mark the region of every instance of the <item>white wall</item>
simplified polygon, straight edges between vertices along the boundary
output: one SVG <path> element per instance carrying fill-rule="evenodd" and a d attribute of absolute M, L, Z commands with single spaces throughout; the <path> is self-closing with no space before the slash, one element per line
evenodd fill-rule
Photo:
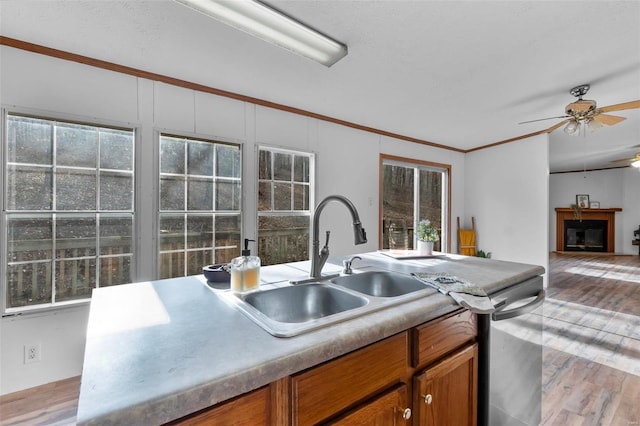
<path fill-rule="evenodd" d="M 633 233 L 640 225 L 640 170 L 631 168 L 569 173 L 552 174 L 549 181 L 550 185 L 549 233 L 548 237 L 551 250 L 556 250 L 556 207 L 569 207 L 576 202 L 576 194 L 588 194 L 591 201 L 600 201 L 600 208 L 609 208 L 618 207 L 622 208 L 622 212 L 616 213 L 615 253 L 622 254 L 638 254 L 638 247 L 631 244 Z"/>
<path fill-rule="evenodd" d="M 465 207 L 467 227 L 470 223 L 471 216 L 475 217 L 478 248 L 491 253 L 493 259 L 512 261 L 541 265 L 548 269 L 548 139 L 546 134 L 469 153 L 466 158 Z"/>
<path fill-rule="evenodd" d="M 464 154 L 396 140 L 314 119 L 133 77 L 6 47 L 0 45 L 0 103 L 5 107 L 40 113 L 47 116 L 133 126 L 137 127 L 140 141 L 137 148 L 138 186 L 142 183 L 148 188 L 154 186 L 157 149 L 154 134 L 159 130 L 243 143 L 243 178 L 244 237 L 255 237 L 256 176 L 256 145 L 261 144 L 313 152 L 317 155 L 316 205 L 325 195 L 344 194 L 356 205 L 370 242 L 363 246 L 354 247 L 348 212 L 335 202 L 326 207 L 321 224 L 322 229 L 332 229 L 331 251 L 334 256 L 377 249 L 379 153 L 383 153 L 452 165 L 452 217 L 464 216 Z M 2 318 L 0 325 L 0 395 L 81 374 L 88 305 L 45 313 Z M 139 250 L 137 270 L 139 281 L 154 278 L 154 254 L 147 250 Z M 137 217 L 152 217 L 156 213 L 151 192 L 137 194 Z M 150 221 L 139 221 L 140 238 L 137 247 L 154 247 L 156 233 Z M 42 344 L 42 359 L 39 363 L 23 364 L 23 346 L 35 342 Z"/>

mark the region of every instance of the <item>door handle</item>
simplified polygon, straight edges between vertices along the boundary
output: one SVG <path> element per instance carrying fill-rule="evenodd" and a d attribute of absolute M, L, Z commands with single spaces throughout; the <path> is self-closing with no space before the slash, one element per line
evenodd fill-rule
<path fill-rule="evenodd" d="M 536 309 L 543 304 L 546 295 L 545 290 L 540 290 L 535 299 L 532 301 L 526 304 L 512 309 L 497 311 L 491 314 L 492 320 L 497 321 L 509 319 L 514 317 L 523 315 L 531 312 Z"/>

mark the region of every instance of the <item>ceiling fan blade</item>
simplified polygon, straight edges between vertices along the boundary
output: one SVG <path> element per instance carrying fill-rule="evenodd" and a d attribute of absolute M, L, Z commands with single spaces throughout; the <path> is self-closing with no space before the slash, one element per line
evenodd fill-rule
<path fill-rule="evenodd" d="M 639 157 L 635 156 L 637 157 L 621 159 L 613 160 L 609 161 L 612 163 L 619 162 L 627 162 L 636 161 L 636 160 L 640 161 L 640 157 Z"/>
<path fill-rule="evenodd" d="M 552 126 L 546 130 L 545 131 L 546 133 L 550 133 L 566 124 L 570 120 L 564 120 Z"/>
<path fill-rule="evenodd" d="M 555 119 L 566 118 L 570 116 L 565 115 L 564 116 L 552 117 L 540 119 L 533 120 L 521 122 L 517 124 L 524 124 L 529 123 L 542 121 L 547 120 Z"/>
<path fill-rule="evenodd" d="M 600 115 L 596 115 L 593 119 L 603 124 L 611 126 L 626 120 L 626 117 L 622 117 L 605 114 L 598 114 Z"/>
<path fill-rule="evenodd" d="M 621 110 L 636 109 L 640 108 L 640 100 L 636 100 L 636 101 L 625 102 L 623 103 L 607 106 L 600 108 L 600 111 L 604 112 L 619 111 Z"/>

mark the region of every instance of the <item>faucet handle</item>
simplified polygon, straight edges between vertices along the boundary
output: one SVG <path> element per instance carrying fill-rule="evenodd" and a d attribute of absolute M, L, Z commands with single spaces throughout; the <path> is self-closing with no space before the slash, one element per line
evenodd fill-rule
<path fill-rule="evenodd" d="M 353 273 L 352 268 L 352 262 L 357 259 L 361 260 L 361 256 L 354 256 L 350 258 L 343 260 L 343 269 L 342 273 L 345 274 L 349 275 Z"/>

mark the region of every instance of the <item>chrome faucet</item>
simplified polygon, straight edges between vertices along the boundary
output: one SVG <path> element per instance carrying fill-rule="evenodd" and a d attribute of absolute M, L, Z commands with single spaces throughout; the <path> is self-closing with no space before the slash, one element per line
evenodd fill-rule
<path fill-rule="evenodd" d="M 313 240 L 311 258 L 311 265 L 310 278 L 320 278 L 322 269 L 329 255 L 329 241 L 330 231 L 326 231 L 326 239 L 324 247 L 320 250 L 319 247 L 319 220 L 321 212 L 328 203 L 332 201 L 336 201 L 340 202 L 346 206 L 351 214 L 353 222 L 354 236 L 354 244 L 359 245 L 367 242 L 366 233 L 361 224 L 358 213 L 354 205 L 346 197 L 338 195 L 330 195 L 319 203 L 314 213 L 313 222 Z"/>
<path fill-rule="evenodd" d="M 344 260 L 343 261 L 343 269 L 342 274 L 345 275 L 350 275 L 353 273 L 352 266 L 353 261 L 357 259 L 359 260 L 363 259 L 359 256 L 353 256 L 349 258 Z"/>

